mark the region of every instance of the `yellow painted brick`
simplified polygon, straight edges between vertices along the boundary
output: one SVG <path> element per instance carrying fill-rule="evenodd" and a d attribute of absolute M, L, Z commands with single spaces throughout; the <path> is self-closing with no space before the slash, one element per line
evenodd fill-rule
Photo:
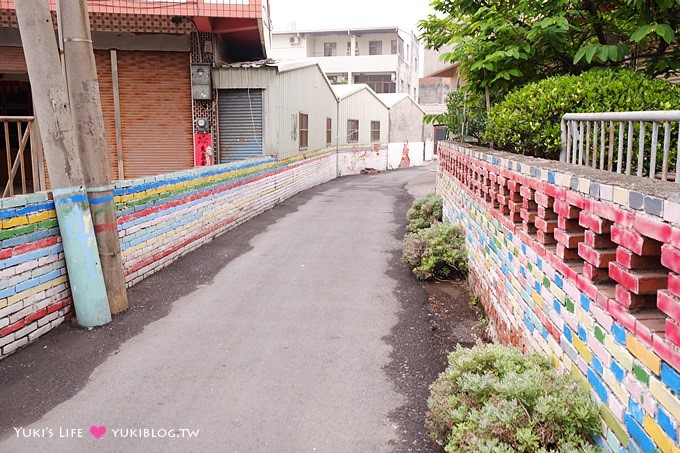
<path fill-rule="evenodd" d="M 629 438 L 626 429 L 622 425 L 616 418 L 613 413 L 606 405 L 602 404 L 600 407 L 600 412 L 602 419 L 605 424 L 614 434 L 622 445 L 627 445 Z"/>
<path fill-rule="evenodd" d="M 675 446 L 674 442 L 667 436 L 659 426 L 649 415 L 645 414 L 644 425 L 645 430 L 663 453 L 676 453 L 680 452 L 679 448 Z"/>
<path fill-rule="evenodd" d="M 532 292 L 531 297 L 534 301 L 539 307 L 543 308 L 543 304 L 544 302 L 542 297 L 541 294 L 536 291 L 537 290 L 532 289 Z"/>
<path fill-rule="evenodd" d="M 633 357 L 627 349 L 617 344 L 611 335 L 605 335 L 605 347 L 625 370 L 631 371 L 633 367 Z"/>
<path fill-rule="evenodd" d="M 652 376 L 650 376 L 649 389 L 651 394 L 656 398 L 658 403 L 662 405 L 676 420 L 680 420 L 680 401 L 677 396 L 673 395 L 660 381 Z"/>
<path fill-rule="evenodd" d="M 637 358 L 654 373 L 659 376 L 661 367 L 661 361 L 659 357 L 653 353 L 644 345 L 633 336 L 627 334 L 626 345 L 633 355 Z"/>
<path fill-rule="evenodd" d="M 18 216 L 10 219 L 6 219 L 2 221 L 2 228 L 5 229 L 28 224 L 28 220 L 27 216 Z"/>
<path fill-rule="evenodd" d="M 577 366 L 571 361 L 571 367 L 570 374 L 576 379 L 578 384 L 583 388 L 590 391 L 592 388 L 586 377 L 581 372 Z"/>
<path fill-rule="evenodd" d="M 64 275 L 57 278 L 32 288 L 26 290 L 9 297 L 8 300 L 8 305 L 11 305 L 33 295 L 63 283 L 67 282 L 67 276 Z"/>
<path fill-rule="evenodd" d="M 0 299 L 0 309 L 4 308 L 4 307 L 8 306 L 8 299 L 6 298 L 2 298 L 4 299 Z"/>
<path fill-rule="evenodd" d="M 613 186 L 613 200 L 614 202 L 625 206 L 629 206 L 629 191 L 621 187 Z"/>
<path fill-rule="evenodd" d="M 591 182 L 589 179 L 585 178 L 578 178 L 578 188 L 579 192 L 584 193 L 589 193 Z"/>
<path fill-rule="evenodd" d="M 608 369 L 603 369 L 603 379 L 605 382 L 620 401 L 627 402 L 629 397 L 628 392 L 620 384 L 616 379 L 613 373 Z"/>
<path fill-rule="evenodd" d="M 54 210 L 47 210 L 49 211 L 45 211 L 34 214 L 29 215 L 28 218 L 28 222 L 31 223 L 37 223 L 46 220 L 54 218 L 56 218 L 56 211 Z"/>
<path fill-rule="evenodd" d="M 574 347 L 585 360 L 587 363 L 591 363 L 591 354 L 590 350 L 586 344 L 582 340 L 576 336 L 573 336 L 572 341 Z"/>
<path fill-rule="evenodd" d="M 594 329 L 594 321 L 591 315 L 580 306 L 580 304 L 575 304 L 575 315 L 581 324 L 586 330 L 591 331 Z"/>

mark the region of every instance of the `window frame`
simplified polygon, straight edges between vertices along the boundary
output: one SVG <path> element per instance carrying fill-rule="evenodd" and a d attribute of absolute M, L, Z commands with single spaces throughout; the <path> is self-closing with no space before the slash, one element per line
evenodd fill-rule
<path fill-rule="evenodd" d="M 326 57 L 337 56 L 337 43 L 335 42 L 325 42 L 323 43 L 324 47 L 324 56 Z"/>
<path fill-rule="evenodd" d="M 380 141 L 381 127 L 381 122 L 379 121 L 375 121 L 371 120 L 370 122 L 371 140 L 372 143 L 379 143 Z M 373 128 L 377 123 L 377 129 Z M 377 139 L 375 135 L 374 135 L 377 131 Z"/>
<path fill-rule="evenodd" d="M 331 146 L 332 142 L 332 118 L 328 117 L 326 119 L 326 144 Z"/>
<path fill-rule="evenodd" d="M 309 115 L 303 112 L 299 112 L 298 117 L 298 122 L 299 150 L 306 150 L 309 145 Z M 302 121 L 304 117 L 304 122 Z"/>
<path fill-rule="evenodd" d="M 383 48 L 383 42 L 382 40 L 370 41 L 369 39 L 369 55 L 383 55 L 382 46 Z M 376 44 L 379 47 L 375 48 Z"/>
<path fill-rule="evenodd" d="M 347 119 L 347 143 L 358 143 L 359 139 L 359 120 L 353 119 Z M 355 128 L 351 127 L 355 125 Z"/>

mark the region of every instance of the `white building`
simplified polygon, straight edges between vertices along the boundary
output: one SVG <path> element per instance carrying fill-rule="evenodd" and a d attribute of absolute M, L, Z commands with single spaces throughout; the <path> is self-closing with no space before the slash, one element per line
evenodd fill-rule
<path fill-rule="evenodd" d="M 333 84 L 367 84 L 377 93 L 407 93 L 417 100 L 418 96 L 419 52 L 419 45 L 415 35 L 395 27 L 379 27 L 377 28 L 324 30 L 310 31 L 288 31 L 272 32 L 272 43 L 271 54 L 273 58 L 290 60 L 309 59 L 317 63 Z"/>

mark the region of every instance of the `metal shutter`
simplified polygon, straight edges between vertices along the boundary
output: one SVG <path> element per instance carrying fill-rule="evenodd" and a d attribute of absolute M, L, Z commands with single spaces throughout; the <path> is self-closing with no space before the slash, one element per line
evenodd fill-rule
<path fill-rule="evenodd" d="M 262 131 L 263 127 L 262 118 L 263 114 L 261 89 L 228 89 L 219 91 L 219 151 L 220 163 L 236 161 L 254 157 L 262 156 Z"/>

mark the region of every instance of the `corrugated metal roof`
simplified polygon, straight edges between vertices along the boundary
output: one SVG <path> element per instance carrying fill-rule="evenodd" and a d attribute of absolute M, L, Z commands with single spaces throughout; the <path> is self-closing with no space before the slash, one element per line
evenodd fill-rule
<path fill-rule="evenodd" d="M 405 93 L 376 93 L 377 97 L 389 108 L 391 108 L 402 101 L 407 99 L 415 105 L 424 113 L 426 113 L 423 107 L 414 100 L 409 94 Z"/>
<path fill-rule="evenodd" d="M 223 68 L 253 68 L 257 69 L 266 67 L 277 68 L 279 72 L 284 72 L 307 67 L 312 66 L 318 66 L 318 63 L 308 60 L 276 60 L 271 58 L 253 61 L 249 61 L 225 63 L 220 64 L 218 67 Z"/>
<path fill-rule="evenodd" d="M 357 28 L 342 28 L 307 30 L 290 30 L 272 31 L 272 34 L 280 35 L 291 34 L 306 34 L 323 35 L 327 34 L 352 33 L 356 34 L 363 33 L 381 33 L 393 31 L 395 32 L 402 30 L 397 26 L 381 26 L 377 27 Z"/>

